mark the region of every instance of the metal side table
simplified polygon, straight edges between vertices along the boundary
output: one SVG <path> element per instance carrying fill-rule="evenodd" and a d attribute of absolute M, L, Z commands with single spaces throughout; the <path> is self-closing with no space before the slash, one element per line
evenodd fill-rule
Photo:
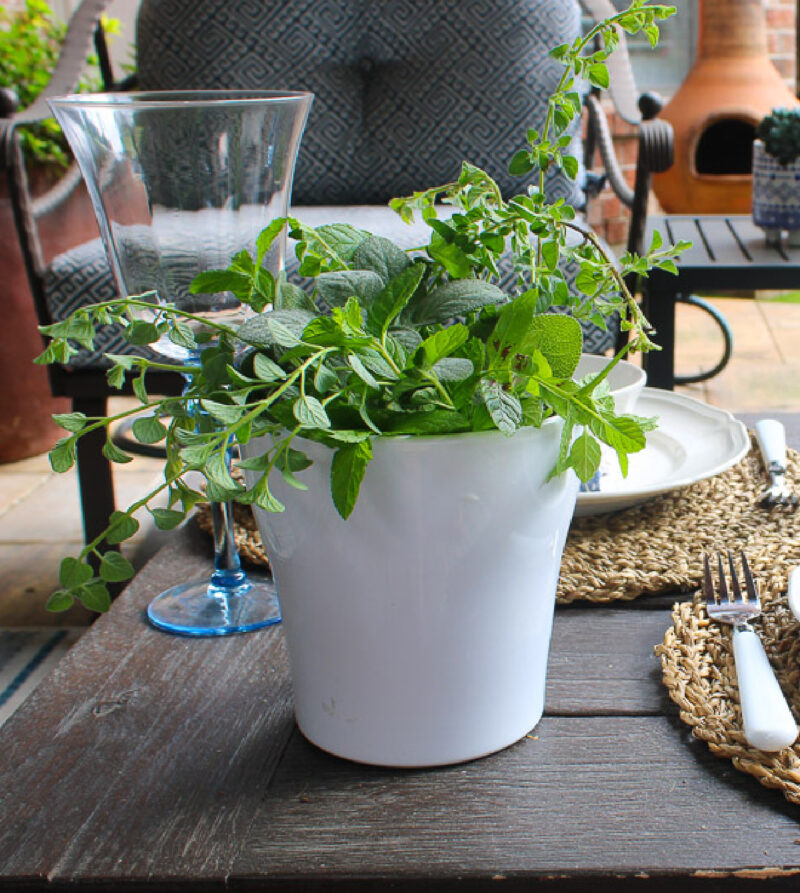
<path fill-rule="evenodd" d="M 663 349 L 645 355 L 643 360 L 649 386 L 673 389 L 675 382 L 675 306 L 680 297 L 699 291 L 788 290 L 800 288 L 800 248 L 787 245 L 785 240 L 778 246 L 767 246 L 764 231 L 755 226 L 749 215 L 662 215 L 650 217 L 644 243 L 649 246 L 653 231 L 658 231 L 666 243 L 673 244 L 682 239 L 692 242 L 693 246 L 682 255 L 678 263 L 678 276 L 655 269 L 642 283 L 644 312 L 656 330 L 655 340 Z"/>

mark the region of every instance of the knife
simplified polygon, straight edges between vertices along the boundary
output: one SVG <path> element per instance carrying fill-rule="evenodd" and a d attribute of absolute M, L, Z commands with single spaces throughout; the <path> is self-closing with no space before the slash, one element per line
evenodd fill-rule
<path fill-rule="evenodd" d="M 782 423 L 774 419 L 763 419 L 756 423 L 756 435 L 764 464 L 771 481 L 770 485 L 764 490 L 759 499 L 760 504 L 767 506 L 778 505 L 796 505 L 798 501 L 797 495 L 792 492 L 786 480 L 787 461 L 785 428 Z"/>

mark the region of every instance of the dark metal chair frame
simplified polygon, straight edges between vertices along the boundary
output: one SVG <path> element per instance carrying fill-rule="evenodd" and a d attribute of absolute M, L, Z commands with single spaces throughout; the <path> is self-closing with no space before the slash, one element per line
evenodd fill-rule
<path fill-rule="evenodd" d="M 18 128 L 50 116 L 47 98 L 74 92 L 92 44 L 97 52 L 105 90 L 129 89 L 135 86 L 135 76 L 115 83 L 100 18 L 111 0 L 83 0 L 70 20 L 65 42 L 50 84 L 31 107 L 18 113 L 14 93 L 0 90 L 0 166 L 7 178 L 17 231 L 39 322 L 44 326 L 52 322 L 45 299 L 43 257 L 36 226 L 37 210 L 29 189 L 18 137 Z M 672 163 L 672 132 L 669 124 L 654 118 L 661 106 L 658 96 L 637 93 L 624 43 L 609 61 L 612 100 L 622 118 L 638 127 L 638 159 L 634 186 L 628 186 L 615 155 L 612 139 L 597 90 L 587 94 L 588 124 L 584 143 L 586 168 L 590 169 L 598 151 L 606 173 L 591 179 L 586 196 L 598 193 L 607 181 L 632 213 L 627 246 L 630 251 L 642 252 L 652 174 L 667 168 Z M 105 436 L 101 430 L 79 440 L 77 463 L 86 541 L 100 534 L 115 506 L 111 466 L 102 453 Z M 132 393 L 129 380 L 121 391 L 110 388 L 102 368 L 71 369 L 56 365 L 47 367 L 53 395 L 71 398 L 73 409 L 91 416 L 105 415 L 109 396 Z M 178 394 L 183 386 L 180 378 L 174 375 L 153 373 L 147 378 L 150 393 Z M 609 0 L 580 0 L 587 11 L 596 21 L 616 12 Z"/>

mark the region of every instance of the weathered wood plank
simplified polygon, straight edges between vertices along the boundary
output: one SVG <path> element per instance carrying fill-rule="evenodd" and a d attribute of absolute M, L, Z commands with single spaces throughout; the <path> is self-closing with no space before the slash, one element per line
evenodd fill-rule
<path fill-rule="evenodd" d="M 610 876 L 635 880 L 646 876 L 691 877 L 700 872 L 732 872 L 775 865 L 796 884 L 800 875 L 800 810 L 714 756 L 674 721 L 665 717 L 545 717 L 531 737 L 501 753 L 473 763 L 434 771 L 390 771 L 357 767 L 322 753 L 294 734 L 267 799 L 260 808 L 231 876 L 237 889 L 289 889 L 293 883 L 306 892 L 344 888 L 355 877 L 380 889 L 379 881 L 427 878 L 424 890 L 460 888 L 459 882 L 482 881 L 489 890 L 493 879 L 604 878 Z M 737 886 L 733 877 L 726 879 L 726 889 Z"/>
<path fill-rule="evenodd" d="M 660 680 L 660 664 L 653 652 L 654 645 L 662 641 L 670 622 L 669 611 L 634 611 L 623 608 L 606 608 L 589 607 L 578 610 L 558 610 L 555 617 L 549 664 L 545 710 L 548 715 L 635 714 L 657 714 L 663 712 L 665 695 Z"/>
<path fill-rule="evenodd" d="M 141 615 L 147 602 L 166 586 L 210 573 L 211 565 L 195 533 L 188 531 L 177 536 L 137 578 L 109 615 L 100 619 L 61 663 L 54 674 L 2 729 L 0 864 L 6 883 L 79 878 L 113 879 L 158 877 L 224 883 L 228 868 L 294 725 L 282 635 L 278 628 L 222 639 L 190 639 L 167 635 L 150 627 Z"/>

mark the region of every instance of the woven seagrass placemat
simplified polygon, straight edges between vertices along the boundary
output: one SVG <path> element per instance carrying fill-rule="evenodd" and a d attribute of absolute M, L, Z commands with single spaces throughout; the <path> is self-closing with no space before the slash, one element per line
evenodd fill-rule
<path fill-rule="evenodd" d="M 756 443 L 741 462 L 721 474 L 657 498 L 642 505 L 611 514 L 574 519 L 563 555 L 557 598 L 560 604 L 582 601 L 602 603 L 634 599 L 644 594 L 693 589 L 699 586 L 702 554 L 719 548 L 746 549 L 755 568 L 759 554 L 768 554 L 800 536 L 800 511 L 780 506 L 766 509 L 758 505 L 758 497 L 768 482 Z M 269 565 L 249 507 L 235 506 L 237 544 L 243 558 L 259 566 Z M 789 450 L 788 479 L 800 489 L 800 453 Z M 211 533 L 211 523 L 207 505 L 198 509 L 199 526 Z"/>
<path fill-rule="evenodd" d="M 731 760 L 736 768 L 754 776 L 766 787 L 779 789 L 789 801 L 800 805 L 800 742 L 775 753 L 769 753 L 750 747 L 744 739 L 730 630 L 708 620 L 704 604 L 698 594 L 693 601 L 675 604 L 672 615 L 673 624 L 656 650 L 661 660 L 663 680 L 671 698 L 678 705 L 680 718 L 691 727 L 694 736 L 707 743 L 714 754 Z M 775 673 L 796 718 L 800 718 L 800 625 L 791 615 L 784 596 L 786 585 L 785 573 L 770 573 L 766 567 L 753 568 L 764 603 L 764 612 L 761 619 L 753 624 L 758 630 Z"/>

